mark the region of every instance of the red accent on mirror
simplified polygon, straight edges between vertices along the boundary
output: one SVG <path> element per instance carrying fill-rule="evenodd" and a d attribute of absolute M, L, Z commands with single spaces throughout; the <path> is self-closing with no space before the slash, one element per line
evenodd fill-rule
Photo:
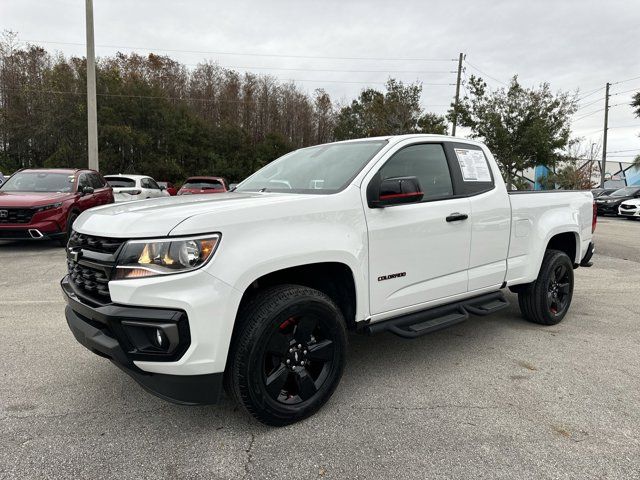
<path fill-rule="evenodd" d="M 382 195 L 380 196 L 380 200 L 384 200 L 396 198 L 411 197 L 416 196 L 423 195 L 423 192 L 411 192 L 407 193 L 402 193 L 396 194 Z"/>

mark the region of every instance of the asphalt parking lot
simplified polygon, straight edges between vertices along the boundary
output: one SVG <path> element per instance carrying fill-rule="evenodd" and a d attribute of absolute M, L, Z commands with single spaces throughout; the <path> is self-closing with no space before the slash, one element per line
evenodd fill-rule
<path fill-rule="evenodd" d="M 543 327 L 527 323 L 520 317 L 515 296 L 509 295 L 513 305 L 495 316 L 479 318 L 410 342 L 387 334 L 370 338 L 352 335 L 347 369 L 334 397 L 316 416 L 296 425 L 275 430 L 258 424 L 227 400 L 213 407 L 186 407 L 169 404 L 145 392 L 120 370 L 81 347 L 67 329 L 58 282 L 65 272 L 64 250 L 52 244 L 0 244 L 0 362 L 3 370 L 0 386 L 0 478 L 435 478 L 640 478 L 640 260 L 640 223 L 601 217 L 596 237 L 597 252 L 592 269 L 577 269 L 573 307 L 563 322 L 555 327 Z"/>

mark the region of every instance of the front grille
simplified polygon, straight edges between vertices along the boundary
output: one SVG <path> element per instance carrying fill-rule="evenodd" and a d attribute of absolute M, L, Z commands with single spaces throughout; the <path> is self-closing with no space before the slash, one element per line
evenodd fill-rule
<path fill-rule="evenodd" d="M 125 241 L 122 239 L 116 239 L 103 237 L 99 237 L 82 234 L 74 231 L 70 237 L 69 244 L 70 247 L 77 247 L 101 253 L 107 253 L 114 254 Z"/>
<path fill-rule="evenodd" d="M 73 231 L 69 239 L 67 264 L 70 281 L 77 291 L 95 302 L 108 304 L 111 300 L 108 288 L 108 284 L 115 264 L 117 252 L 125 240 L 86 235 Z"/>
<path fill-rule="evenodd" d="M 101 298 L 108 301 L 110 300 L 108 285 L 109 277 L 105 271 L 86 266 L 72 260 L 67 260 L 69 276 L 72 283 L 83 291 L 91 295 L 96 295 Z"/>
<path fill-rule="evenodd" d="M 626 209 L 629 210 L 636 209 L 637 207 L 633 205 L 627 205 L 623 204 L 619 207 L 622 209 Z"/>
<path fill-rule="evenodd" d="M 29 208 L 5 208 L 0 206 L 0 224 L 26 224 L 30 223 L 33 216 L 36 210 Z"/>

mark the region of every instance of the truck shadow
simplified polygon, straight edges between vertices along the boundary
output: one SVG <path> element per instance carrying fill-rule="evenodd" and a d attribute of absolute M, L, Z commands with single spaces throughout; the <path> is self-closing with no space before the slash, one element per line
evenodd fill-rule
<path fill-rule="evenodd" d="M 317 415 L 332 416 L 332 410 L 344 405 L 361 404 L 367 400 L 368 394 L 378 388 L 390 388 L 395 382 L 409 381 L 411 376 L 417 372 L 427 372 L 432 368 L 439 370 L 434 375 L 452 375 L 459 369 L 460 361 L 474 362 L 474 358 L 484 357 L 489 350 L 499 353 L 512 344 L 514 332 L 516 336 L 533 331 L 544 332 L 550 329 L 528 323 L 521 317 L 514 294 L 506 294 L 511 305 L 499 313 L 485 317 L 472 316 L 464 323 L 412 340 L 405 340 L 390 334 L 382 334 L 374 336 L 350 335 L 347 365 L 340 385 L 333 398 Z M 112 369 L 113 379 L 107 381 L 122 382 L 121 397 L 121 408 L 134 405 L 141 413 L 151 409 L 157 409 L 165 420 L 182 428 L 209 429 L 213 431 L 223 429 L 270 429 L 253 420 L 243 409 L 224 396 L 220 404 L 213 406 L 180 406 L 155 399 L 122 372 Z M 104 399 L 95 398 L 98 403 Z M 514 360 L 514 366 L 520 365 Z M 527 367 L 529 371 L 536 369 Z"/>

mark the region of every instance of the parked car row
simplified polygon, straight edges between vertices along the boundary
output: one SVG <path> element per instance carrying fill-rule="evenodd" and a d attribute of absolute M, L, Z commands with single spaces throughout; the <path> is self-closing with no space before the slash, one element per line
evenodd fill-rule
<path fill-rule="evenodd" d="M 149 176 L 120 174 L 103 176 L 98 172 L 87 169 L 23 169 L 8 177 L 3 177 L 3 181 L 0 185 L 0 240 L 14 239 L 23 240 L 42 240 L 49 239 L 58 240 L 62 245 L 66 245 L 71 228 L 75 220 L 83 211 L 96 206 L 118 202 L 126 202 L 177 195 L 222 193 L 230 190 L 229 185 L 225 179 L 220 177 L 190 177 L 179 190 L 170 182 L 158 182 Z"/>
<path fill-rule="evenodd" d="M 640 185 L 624 187 L 610 191 L 611 189 L 603 190 L 598 194 L 594 194 L 598 215 L 617 215 L 632 219 L 640 217 Z"/>
<path fill-rule="evenodd" d="M 168 196 L 195 194 L 200 194 L 223 193 L 229 191 L 229 185 L 225 179 L 221 177 L 213 177 L 205 176 L 191 177 L 186 180 L 179 190 L 171 182 L 157 182 L 152 178 L 148 176 L 138 175 L 119 175 L 109 175 L 105 177 L 108 183 L 113 187 L 115 202 L 124 202 Z"/>

